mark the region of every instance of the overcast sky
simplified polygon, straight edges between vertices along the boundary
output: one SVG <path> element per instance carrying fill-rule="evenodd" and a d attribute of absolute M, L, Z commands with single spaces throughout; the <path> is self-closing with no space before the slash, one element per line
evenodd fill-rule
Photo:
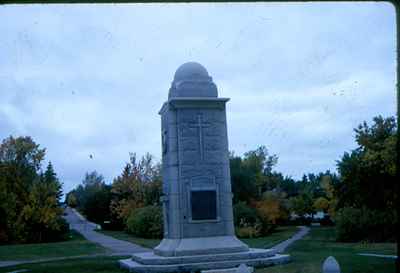
<path fill-rule="evenodd" d="M 301 178 L 303 173 L 336 170 L 335 162 L 347 151 L 356 147 L 353 128 L 366 119 L 369 123 L 375 115 L 391 116 L 396 114 L 396 58 L 395 9 L 391 4 L 379 2 L 367 3 L 268 3 L 154 4 L 70 5 L 0 5 L 0 137 L 29 135 L 46 150 L 46 161 L 51 160 L 67 192 L 81 182 L 85 172 L 95 170 L 104 175 L 108 184 L 119 174 L 129 158 L 129 152 L 135 152 L 140 156 L 149 151 L 159 160 L 161 155 L 160 119 L 158 112 L 166 98 L 175 71 L 183 62 L 196 61 L 204 65 L 218 87 L 219 96 L 232 98 L 227 107 L 229 148 L 238 155 L 264 144 L 271 154 L 278 154 L 279 162 L 275 169 L 295 178 Z"/>

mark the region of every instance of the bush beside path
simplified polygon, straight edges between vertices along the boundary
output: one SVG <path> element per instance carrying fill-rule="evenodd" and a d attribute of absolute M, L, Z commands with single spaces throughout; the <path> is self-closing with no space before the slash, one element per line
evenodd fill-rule
<path fill-rule="evenodd" d="M 97 225 L 90 222 L 85 219 L 82 219 L 72 208 L 66 207 L 66 214 L 65 218 L 68 222 L 70 224 L 70 228 L 75 230 L 80 233 L 88 240 L 95 243 L 99 244 L 107 249 L 112 253 L 116 255 L 128 255 L 134 253 L 150 251 L 150 249 L 126 241 L 120 240 L 114 238 L 100 233 L 95 231 Z"/>

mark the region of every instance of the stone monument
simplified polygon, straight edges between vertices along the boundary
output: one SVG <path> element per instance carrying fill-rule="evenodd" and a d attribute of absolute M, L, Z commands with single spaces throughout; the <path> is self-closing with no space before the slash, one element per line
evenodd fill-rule
<path fill-rule="evenodd" d="M 168 100 L 163 105 L 160 111 L 161 119 L 163 194 L 164 237 L 160 244 L 151 252 L 134 254 L 131 259 L 121 260 L 120 265 L 135 272 L 166 272 L 187 271 L 235 267 L 243 263 L 252 266 L 263 266 L 286 262 L 290 259 L 288 255 L 280 255 L 271 249 L 251 249 L 245 244 L 236 238 L 234 231 L 227 131 L 226 112 L 226 102 L 230 99 L 224 98 L 218 98 L 217 88 L 205 68 L 200 64 L 193 62 L 188 62 L 179 67 L 176 72 L 169 93 Z"/>

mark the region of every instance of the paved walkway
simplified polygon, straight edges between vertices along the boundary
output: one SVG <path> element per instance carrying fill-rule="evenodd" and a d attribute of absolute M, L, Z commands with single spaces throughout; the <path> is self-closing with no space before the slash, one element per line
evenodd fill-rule
<path fill-rule="evenodd" d="M 112 254 L 117 255 L 129 255 L 133 253 L 146 252 L 151 250 L 129 242 L 121 240 L 116 239 L 98 232 L 94 231 L 97 227 L 97 225 L 86 220 L 78 213 L 75 210 L 68 207 L 66 210 L 67 216 L 66 214 L 65 219 L 69 222 L 71 228 L 79 232 L 88 240 L 99 244 L 111 251 Z"/>
<path fill-rule="evenodd" d="M 379 257 L 382 258 L 394 259 L 398 259 L 398 256 L 396 255 L 385 255 L 381 254 L 365 253 L 358 253 L 358 255 L 365 256 Z"/>
<path fill-rule="evenodd" d="M 296 233 L 290 238 L 278 244 L 271 248 L 278 250 L 276 251 L 279 253 L 283 253 L 287 247 L 296 241 L 302 238 L 309 232 L 310 228 L 305 226 L 300 226 L 300 230 Z"/>

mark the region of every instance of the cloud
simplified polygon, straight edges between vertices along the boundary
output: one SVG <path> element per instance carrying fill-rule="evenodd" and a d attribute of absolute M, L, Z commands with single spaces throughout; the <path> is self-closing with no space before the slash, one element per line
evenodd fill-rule
<path fill-rule="evenodd" d="M 0 7 L 0 16 L 3 20 L 0 28 L 0 139 L 11 135 L 30 135 L 47 150 L 47 159 L 52 161 L 68 192 L 81 181 L 86 171 L 96 170 L 104 175 L 108 183 L 120 173 L 131 151 L 141 155 L 148 151 L 160 159 L 160 119 L 157 113 L 167 96 L 174 72 L 180 64 L 192 60 L 202 63 L 208 70 L 217 85 L 220 97 L 231 97 L 227 110 L 230 149 L 240 154 L 265 144 L 270 152 L 279 155 L 277 170 L 297 178 L 306 172 L 335 170 L 335 162 L 344 152 L 355 147 L 353 128 L 379 114 L 387 116 L 396 113 L 396 38 L 395 11 L 392 5 L 385 3 L 350 3 L 218 3 L 71 5 L 4 5 Z"/>

